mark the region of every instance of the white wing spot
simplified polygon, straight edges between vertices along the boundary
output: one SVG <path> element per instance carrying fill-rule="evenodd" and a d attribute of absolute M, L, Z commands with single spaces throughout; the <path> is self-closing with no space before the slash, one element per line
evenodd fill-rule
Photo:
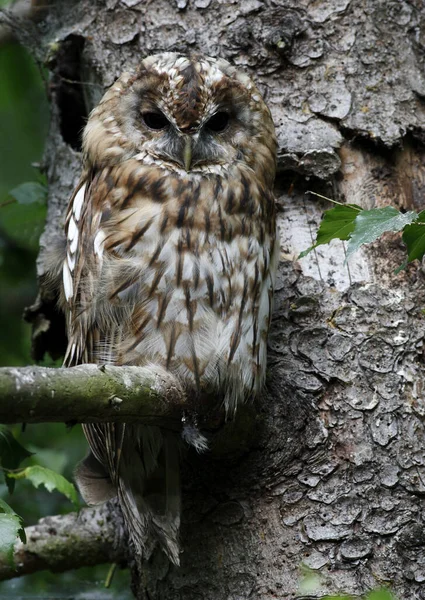
<path fill-rule="evenodd" d="M 73 217 L 71 216 L 69 221 L 68 230 L 68 241 L 72 241 L 76 236 L 78 239 L 78 229 L 75 221 Z"/>
<path fill-rule="evenodd" d="M 71 242 L 69 246 L 69 250 L 71 254 L 75 254 L 76 250 L 77 250 L 78 240 L 78 236 L 76 236 Z"/>
<path fill-rule="evenodd" d="M 105 239 L 105 234 L 103 230 L 99 230 L 94 239 L 94 250 L 97 255 L 101 258 L 103 253 L 103 243 Z"/>
<path fill-rule="evenodd" d="M 71 274 L 68 265 L 66 261 L 64 261 L 63 266 L 63 282 L 65 297 L 68 302 L 73 296 L 73 283 Z"/>
<path fill-rule="evenodd" d="M 75 217 L 75 218 L 77 222 L 80 218 L 85 194 L 86 184 L 84 184 L 79 190 L 76 195 L 73 202 L 73 213 Z"/>
<path fill-rule="evenodd" d="M 69 268 L 71 272 L 74 270 L 75 264 L 75 255 L 71 255 L 70 253 L 67 253 L 67 261 Z"/>

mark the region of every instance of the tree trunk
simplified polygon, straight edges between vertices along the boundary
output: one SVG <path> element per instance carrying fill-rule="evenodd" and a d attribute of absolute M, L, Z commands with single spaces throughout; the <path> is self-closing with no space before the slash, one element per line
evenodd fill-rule
<path fill-rule="evenodd" d="M 57 0 L 39 28 L 43 46 L 37 49 L 51 70 L 52 123 L 45 160 L 50 192 L 48 219 L 40 253 L 41 299 L 30 314 L 35 322 L 35 351 L 39 356 L 46 348 L 58 354 L 63 346 L 49 291 L 43 288 L 43 252 L 63 226 L 65 205 L 80 172 L 80 132 L 88 112 L 122 71 L 138 64 L 145 55 L 165 51 L 197 52 L 225 58 L 246 71 L 257 81 L 272 111 L 278 133 L 279 159 L 276 187 L 282 250 L 270 343 L 268 389 L 259 402 L 250 444 L 229 455 L 226 434 L 217 434 L 212 455 L 189 454 L 184 461 L 184 505 L 181 568 L 170 567 L 164 557 L 158 554 L 141 575 L 133 568 L 133 589 L 137 597 L 155 600 L 224 600 L 316 598 L 341 591 L 356 595 L 388 583 L 400 598 L 425 598 L 425 542 L 423 508 L 425 489 L 423 342 L 425 294 L 424 274 L 417 264 L 394 276 L 405 255 L 399 235 L 388 235 L 345 263 L 343 242 L 334 242 L 297 261 L 298 253 L 311 245 L 325 204 L 304 193 L 309 189 L 368 208 L 386 205 L 420 210 L 425 187 L 424 146 L 425 81 L 424 72 L 425 12 L 421 0 L 297 0 L 175 0 L 108 0 L 104 2 Z M 313 592 L 299 590 L 303 564 L 318 573 L 317 586 Z"/>

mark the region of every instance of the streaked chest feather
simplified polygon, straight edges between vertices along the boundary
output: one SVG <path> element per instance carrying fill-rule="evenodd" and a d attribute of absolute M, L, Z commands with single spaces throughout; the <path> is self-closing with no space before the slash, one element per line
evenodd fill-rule
<path fill-rule="evenodd" d="M 273 198 L 257 184 L 250 183 L 244 172 L 236 172 L 234 177 L 225 179 L 216 175 L 179 177 L 163 170 L 140 166 L 135 160 L 104 171 L 95 180 L 97 204 L 82 208 L 82 221 L 91 219 L 100 224 L 96 233 L 86 240 L 88 254 L 101 264 L 98 280 L 93 290 L 91 304 L 83 308 L 91 324 L 98 332 L 96 359 L 113 361 L 119 364 L 143 364 L 156 361 L 191 381 L 197 389 L 212 385 L 226 387 L 229 404 L 259 387 L 264 376 L 266 335 L 268 328 L 273 284 L 275 227 Z"/>

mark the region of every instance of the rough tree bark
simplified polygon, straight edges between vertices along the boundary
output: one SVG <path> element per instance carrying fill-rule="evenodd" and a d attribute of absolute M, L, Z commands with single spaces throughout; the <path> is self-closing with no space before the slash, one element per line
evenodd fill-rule
<path fill-rule="evenodd" d="M 119 74 L 146 55 L 167 50 L 221 55 L 251 73 L 265 94 L 276 123 L 279 142 L 279 172 L 276 185 L 279 206 L 282 253 L 270 341 L 268 391 L 261 399 L 251 446 L 229 457 L 223 436 L 215 438 L 215 447 L 223 449 L 221 458 L 188 454 L 184 466 L 184 508 L 181 569 L 171 567 L 158 555 L 140 576 L 134 571 L 133 588 L 139 599 L 146 584 L 150 599 L 227 600 L 307 598 L 297 590 L 301 562 L 320 573 L 320 585 L 308 598 L 318 598 L 340 591 L 357 595 L 386 583 L 402 598 L 425 598 L 425 542 L 423 508 L 425 491 L 424 366 L 423 352 L 425 280 L 418 264 L 395 276 L 394 269 L 405 258 L 399 236 L 393 235 L 359 253 L 345 265 L 343 243 L 334 243 L 297 262 L 298 253 L 310 245 L 324 205 L 304 193 L 310 189 L 369 208 L 389 204 L 408 209 L 422 207 L 425 184 L 424 159 L 425 79 L 424 75 L 425 13 L 421 0 L 227 0 L 152 0 L 108 0 L 104 2 L 57 0 L 38 29 L 41 42 L 36 51 L 51 69 L 52 123 L 45 160 L 50 192 L 48 220 L 41 247 L 47 247 L 63 223 L 65 204 L 79 173 L 79 133 L 87 112 Z M 35 323 L 35 352 L 60 351 L 58 322 L 47 291 L 41 285 L 41 298 L 30 313 Z M 44 268 L 42 250 L 38 266 L 41 282 Z"/>

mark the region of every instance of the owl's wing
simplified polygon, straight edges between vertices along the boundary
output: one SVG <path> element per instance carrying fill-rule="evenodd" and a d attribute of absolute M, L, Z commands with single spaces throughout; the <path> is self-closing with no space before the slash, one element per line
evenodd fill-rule
<path fill-rule="evenodd" d="M 68 345 L 64 362 L 67 367 L 87 362 L 94 362 L 94 338 L 95 332 L 92 327 L 96 300 L 96 286 L 99 281 L 102 264 L 102 233 L 99 227 L 102 215 L 103 198 L 101 196 L 102 189 L 97 184 L 100 175 L 92 172 L 86 172 L 82 177 L 74 193 L 69 202 L 65 225 L 65 231 L 67 242 L 65 259 L 63 263 L 63 289 L 67 322 Z"/>
<path fill-rule="evenodd" d="M 108 174 L 89 172 L 84 173 L 69 203 L 66 219 L 65 230 L 67 240 L 66 255 L 63 265 L 63 291 L 66 309 L 68 344 L 64 362 L 65 366 L 97 362 L 95 348 L 99 338 L 99 333 L 96 323 L 96 305 L 98 289 L 102 269 L 104 233 L 101 228 L 102 212 L 108 211 L 107 188 L 103 183 Z M 92 452 L 78 468 L 78 476 L 83 495 L 89 503 L 98 503 L 116 495 L 116 491 L 111 482 L 115 481 L 118 468 L 119 457 L 125 430 L 125 424 L 105 423 L 82 425 Z"/>

